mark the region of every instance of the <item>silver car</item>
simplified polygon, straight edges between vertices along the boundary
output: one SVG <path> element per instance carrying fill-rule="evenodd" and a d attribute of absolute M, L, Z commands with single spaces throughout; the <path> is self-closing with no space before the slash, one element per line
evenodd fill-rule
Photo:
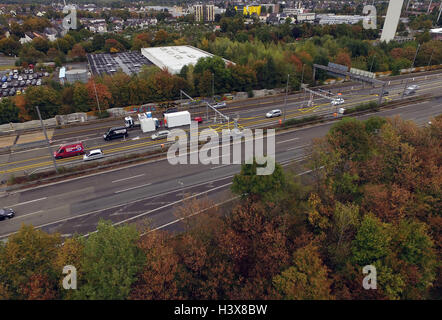
<path fill-rule="evenodd" d="M 163 139 L 163 138 L 167 138 L 167 137 L 170 133 L 170 131 L 166 130 L 162 131 L 158 131 L 160 132 L 154 134 L 151 136 L 152 140 Z"/>
<path fill-rule="evenodd" d="M 84 161 L 88 161 L 98 159 L 100 159 L 104 157 L 104 155 L 101 149 L 95 149 L 90 151 L 85 154 L 84 153 L 83 159 Z"/>

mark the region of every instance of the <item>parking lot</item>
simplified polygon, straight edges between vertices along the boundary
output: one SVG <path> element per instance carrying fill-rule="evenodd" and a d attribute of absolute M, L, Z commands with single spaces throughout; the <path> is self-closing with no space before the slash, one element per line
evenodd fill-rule
<path fill-rule="evenodd" d="M 0 93 L 0 97 L 5 97 L 10 96 L 19 95 L 25 92 L 26 88 L 33 86 L 38 86 L 42 84 L 42 78 L 49 76 L 49 73 L 39 72 L 35 72 L 32 68 L 20 70 L 16 69 L 11 71 L 7 71 L 0 75 L 1 81 Z"/>
<path fill-rule="evenodd" d="M 111 54 L 107 53 L 93 54 L 88 54 L 87 57 L 92 73 L 100 75 L 106 74 L 110 75 L 120 70 L 129 75 L 139 73 L 143 65 L 152 65 L 152 63 L 139 52 L 131 51 L 132 52 L 127 52 Z"/>

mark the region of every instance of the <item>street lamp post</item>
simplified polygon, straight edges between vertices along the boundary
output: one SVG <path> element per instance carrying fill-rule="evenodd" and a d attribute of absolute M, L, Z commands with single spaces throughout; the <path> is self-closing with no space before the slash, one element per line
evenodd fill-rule
<path fill-rule="evenodd" d="M 302 88 L 304 74 L 304 70 L 305 64 L 303 64 L 302 73 L 301 82 L 301 86 Z"/>
<path fill-rule="evenodd" d="M 415 67 L 414 66 L 415 61 L 420 47 L 420 44 L 418 44 L 416 52 L 412 63 L 411 68 Z"/>
<path fill-rule="evenodd" d="M 286 113 L 287 97 L 288 93 L 289 77 L 290 75 L 288 74 L 287 80 L 286 91 L 284 105 L 283 120 L 284 122 L 286 118 Z"/>
<path fill-rule="evenodd" d="M 48 139 L 45 127 L 43 123 L 39 108 L 40 107 L 36 106 L 37 113 L 39 117 L 42 129 L 43 129 L 44 135 L 47 143 L 48 149 L 50 156 L 51 160 L 52 159 L 55 170 L 58 175 L 58 170 L 54 156 L 51 149 L 50 143 Z"/>
<path fill-rule="evenodd" d="M 370 69 L 370 73 L 372 70 L 372 69 L 376 55 L 376 53 L 373 57 Z"/>

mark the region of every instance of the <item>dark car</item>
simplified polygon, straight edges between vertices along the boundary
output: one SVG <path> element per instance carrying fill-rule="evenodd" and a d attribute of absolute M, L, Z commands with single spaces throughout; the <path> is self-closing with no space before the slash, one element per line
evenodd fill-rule
<path fill-rule="evenodd" d="M 15 213 L 12 208 L 5 208 L 1 209 L 0 207 L 0 220 L 10 219 L 10 218 L 14 217 Z"/>
<path fill-rule="evenodd" d="M 389 91 L 385 91 L 384 90 L 383 95 L 389 95 Z"/>

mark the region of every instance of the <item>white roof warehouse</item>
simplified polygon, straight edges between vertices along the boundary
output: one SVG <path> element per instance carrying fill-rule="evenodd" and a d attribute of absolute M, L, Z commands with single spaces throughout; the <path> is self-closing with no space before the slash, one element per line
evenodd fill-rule
<path fill-rule="evenodd" d="M 166 68 L 171 74 L 178 74 L 181 70 L 183 66 L 193 64 L 191 65 L 195 65 L 200 58 L 213 57 L 214 55 L 207 52 L 194 47 L 186 45 L 187 46 L 176 46 L 160 47 L 142 48 L 141 51 L 142 55 L 155 65 L 162 69 Z M 228 60 L 224 59 L 225 63 L 234 63 Z"/>

